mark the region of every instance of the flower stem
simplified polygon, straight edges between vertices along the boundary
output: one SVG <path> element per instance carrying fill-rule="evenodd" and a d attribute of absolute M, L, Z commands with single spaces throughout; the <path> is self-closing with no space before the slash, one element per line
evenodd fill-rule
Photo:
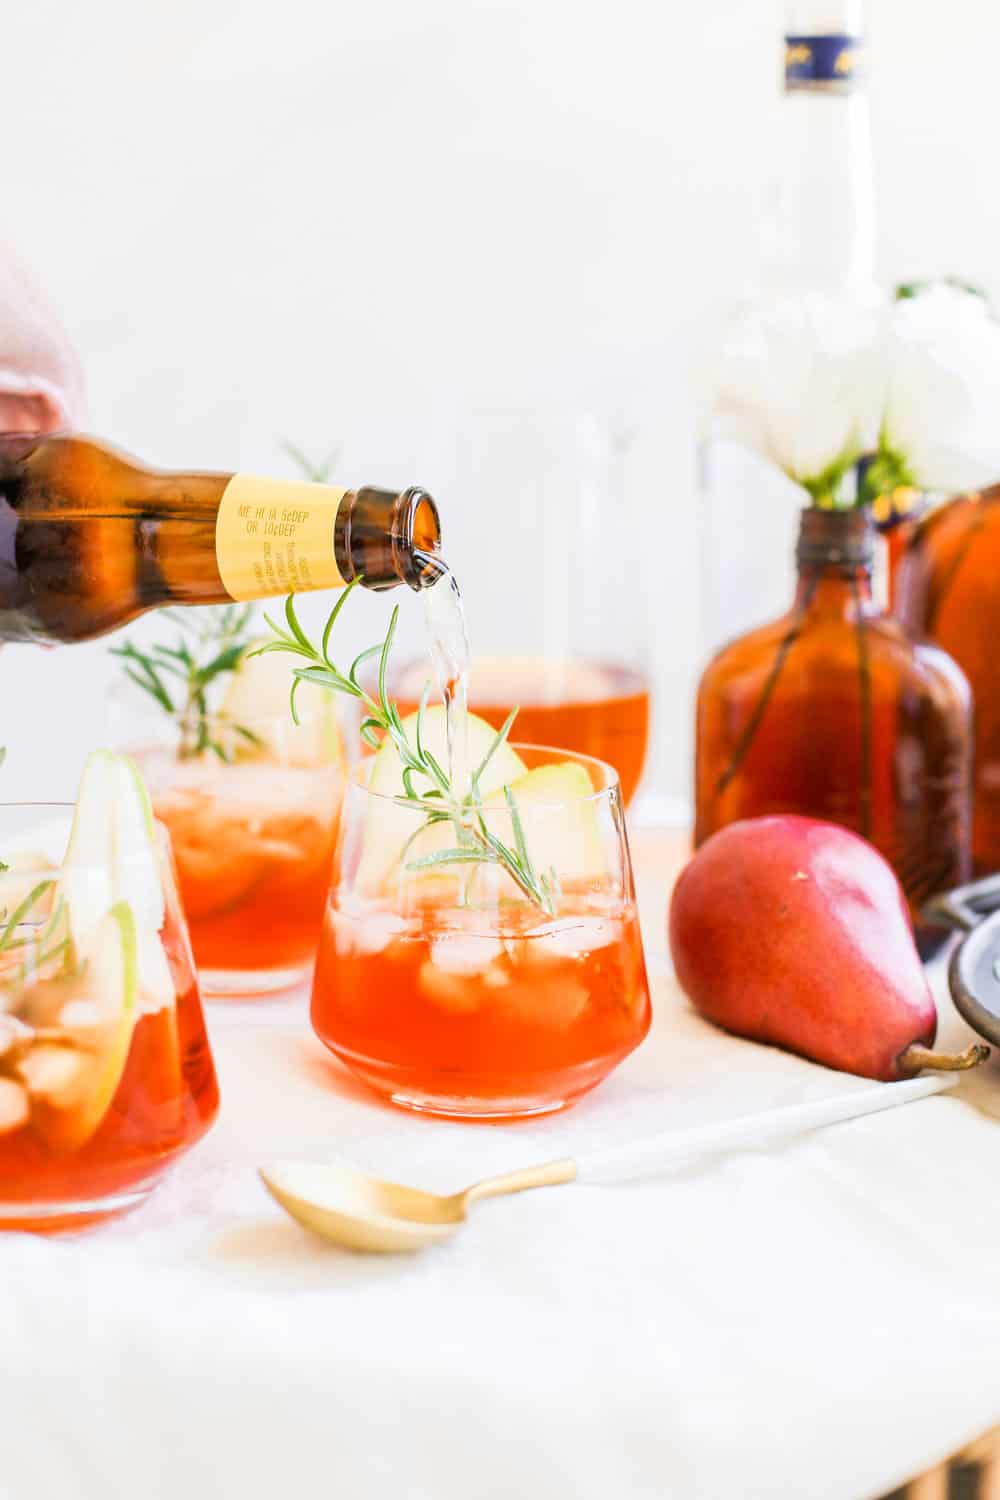
<path fill-rule="evenodd" d="M 858 649 L 859 701 L 861 749 L 861 779 L 859 794 L 860 831 L 863 837 L 870 840 L 872 835 L 873 783 L 872 685 L 867 623 L 857 579 L 852 575 L 851 590 L 857 612 L 856 627 Z"/>
<path fill-rule="evenodd" d="M 751 745 L 775 690 L 786 660 L 800 633 L 804 616 L 812 601 L 819 583 L 818 572 L 808 583 L 801 601 L 795 609 L 789 629 L 781 642 L 763 688 L 750 717 L 736 744 L 731 758 L 724 772 L 720 775 L 715 788 L 715 797 L 721 796 L 736 775 Z"/>

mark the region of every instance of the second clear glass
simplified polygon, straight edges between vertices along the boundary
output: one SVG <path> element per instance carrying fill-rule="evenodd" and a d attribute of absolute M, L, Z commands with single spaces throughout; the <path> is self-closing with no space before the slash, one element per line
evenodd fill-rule
<path fill-rule="evenodd" d="M 116 739 L 139 766 L 148 785 L 156 814 L 170 831 L 201 986 L 206 997 L 259 996 L 287 989 L 307 977 L 312 968 L 320 930 L 345 775 L 345 741 L 332 694 L 328 712 L 311 706 L 294 725 L 287 709 L 258 718 L 243 716 L 238 726 L 220 714 L 200 720 L 195 737 L 182 717 L 144 710 L 145 706 L 123 697 L 116 715 Z"/>
<path fill-rule="evenodd" d="M 634 484 L 630 471 L 633 431 L 607 414 L 542 405 L 534 408 L 467 408 L 458 427 L 450 491 L 475 497 L 475 504 L 448 510 L 443 552 L 463 591 L 472 654 L 468 701 L 471 710 L 498 728 L 513 707 L 520 708 L 513 737 L 526 742 L 555 746 L 610 762 L 618 772 L 625 804 L 631 803 L 643 773 L 650 732 L 650 690 L 643 574 L 637 558 L 640 524 L 633 514 Z M 429 671 L 425 658 L 409 660 L 402 646 L 389 684 L 404 714 L 416 708 Z M 499 517 L 497 534 L 483 545 L 482 517 Z"/>

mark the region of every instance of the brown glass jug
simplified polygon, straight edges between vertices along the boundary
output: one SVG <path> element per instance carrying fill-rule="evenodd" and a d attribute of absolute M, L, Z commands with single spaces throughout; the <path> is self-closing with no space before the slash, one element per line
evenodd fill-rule
<path fill-rule="evenodd" d="M 906 892 L 922 949 L 929 953 L 943 936 L 921 919 L 921 904 L 930 896 L 967 878 L 969 867 L 971 742 L 970 691 L 962 672 L 941 649 L 916 644 L 872 600 L 873 527 L 866 512 L 809 508 L 803 512 L 797 554 L 799 576 L 795 601 L 787 614 L 726 646 L 706 668 L 698 693 L 696 731 L 696 843 L 735 820 L 777 813 L 796 813 L 836 822 L 868 838 L 891 862 Z"/>
<path fill-rule="evenodd" d="M 915 639 L 934 641 L 960 664 L 971 686 L 975 708 L 975 749 L 973 785 L 972 860 L 977 876 L 1000 871 L 1000 679 L 997 654 L 1000 647 L 1000 484 L 978 493 L 962 496 L 931 512 L 919 524 L 907 526 L 893 575 L 893 603 L 901 623 Z"/>

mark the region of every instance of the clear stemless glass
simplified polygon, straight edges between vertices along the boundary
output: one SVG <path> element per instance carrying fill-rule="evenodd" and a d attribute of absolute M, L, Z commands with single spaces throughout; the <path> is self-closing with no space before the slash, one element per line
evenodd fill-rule
<path fill-rule="evenodd" d="M 638 501 L 643 498 L 631 464 L 634 433 L 626 423 L 595 412 L 544 406 L 513 409 L 463 409 L 450 487 L 476 501 L 451 513 L 445 532 L 445 554 L 462 590 L 473 653 L 469 681 L 469 708 L 497 728 L 517 706 L 516 737 L 530 743 L 556 745 L 610 762 L 619 774 L 624 802 L 630 805 L 643 775 L 650 735 L 650 624 L 640 555 L 647 542 Z M 426 659 L 401 657 L 390 678 L 391 691 L 403 715 L 416 709 L 428 672 Z M 500 549 L 484 545 L 484 516 L 500 518 Z"/>
<path fill-rule="evenodd" d="M 349 781 L 312 996 L 312 1025 L 323 1042 L 364 1081 L 398 1105 L 439 1114 L 486 1120 L 560 1110 L 595 1086 L 642 1041 L 650 1025 L 650 1005 L 618 775 L 610 766 L 588 757 L 542 747 L 514 746 L 529 771 L 548 768 L 530 799 L 522 796 L 517 804 L 527 850 L 537 872 L 556 872 L 554 911 L 544 911 L 497 864 L 436 862 L 434 857 L 457 840 L 451 823 L 423 827 L 426 814 L 369 789 L 372 760 L 362 761 Z M 503 793 L 487 798 L 484 815 L 491 832 L 509 844 L 515 836 Z"/>
<path fill-rule="evenodd" d="M 218 1093 L 186 927 L 177 892 L 168 836 L 160 824 L 156 829 L 160 883 L 151 918 L 148 862 L 132 882 L 127 858 L 119 861 L 120 889 L 110 907 L 108 870 L 76 862 L 70 870 L 61 866 L 74 808 L 53 804 L 0 804 L 0 854 L 7 865 L 0 880 L 0 1229 L 56 1230 L 77 1228 L 139 1204 L 167 1167 L 205 1133 L 217 1113 Z"/>
<path fill-rule="evenodd" d="M 148 785 L 156 815 L 169 829 L 203 994 L 210 998 L 263 995 L 286 989 L 308 976 L 314 961 L 326 897 L 345 772 L 344 740 L 331 695 L 329 705 L 304 705 L 297 726 L 286 709 L 260 717 L 242 715 L 239 724 L 220 714 L 197 719 L 196 734 L 184 716 L 145 711 L 133 701 L 121 708 L 123 722 L 114 737 L 139 766 Z"/>

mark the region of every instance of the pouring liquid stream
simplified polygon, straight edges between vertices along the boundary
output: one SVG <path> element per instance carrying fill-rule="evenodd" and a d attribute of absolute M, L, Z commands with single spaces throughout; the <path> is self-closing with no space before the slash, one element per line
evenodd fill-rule
<path fill-rule="evenodd" d="M 470 790 L 470 769 L 468 763 L 468 726 L 467 719 L 470 652 L 464 610 L 457 581 L 446 564 L 435 559 L 438 581 L 421 593 L 432 658 L 446 711 L 448 758 L 448 772 L 456 801 L 461 802 Z"/>

